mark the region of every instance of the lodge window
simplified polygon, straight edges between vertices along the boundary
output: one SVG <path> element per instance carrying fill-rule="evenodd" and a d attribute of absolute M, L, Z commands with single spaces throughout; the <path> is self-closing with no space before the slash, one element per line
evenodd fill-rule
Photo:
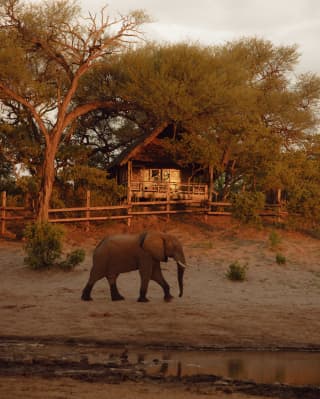
<path fill-rule="evenodd" d="M 170 171 L 169 169 L 166 169 L 162 170 L 162 180 L 166 182 L 169 182 L 170 180 Z"/>
<path fill-rule="evenodd" d="M 164 182 L 169 182 L 170 180 L 170 170 L 168 169 L 150 169 L 149 175 L 150 179 L 148 180 L 152 181 L 157 182 L 161 181 Z"/>
<path fill-rule="evenodd" d="M 151 169 L 150 172 L 150 180 L 153 181 L 160 181 L 161 179 L 161 170 L 159 169 Z"/>

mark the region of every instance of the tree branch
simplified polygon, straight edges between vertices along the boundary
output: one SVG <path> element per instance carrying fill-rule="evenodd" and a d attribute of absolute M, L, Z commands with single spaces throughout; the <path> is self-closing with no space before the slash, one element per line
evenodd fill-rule
<path fill-rule="evenodd" d="M 13 100 L 19 103 L 29 110 L 29 111 L 38 125 L 44 136 L 47 143 L 49 142 L 50 137 L 47 129 L 43 121 L 36 110 L 26 99 L 22 97 L 17 93 L 13 91 L 12 90 L 1 83 L 0 84 L 0 90 Z"/>
<path fill-rule="evenodd" d="M 115 106 L 113 105 L 115 105 L 113 101 L 98 101 L 90 103 L 82 105 L 81 105 L 76 108 L 68 114 L 66 116 L 64 119 L 62 127 L 62 131 L 70 125 L 73 121 L 79 117 L 97 109 L 102 108 L 110 108 Z"/>

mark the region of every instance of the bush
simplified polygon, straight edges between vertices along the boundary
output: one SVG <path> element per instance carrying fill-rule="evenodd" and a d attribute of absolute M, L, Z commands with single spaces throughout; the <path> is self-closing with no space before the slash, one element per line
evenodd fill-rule
<path fill-rule="evenodd" d="M 293 222 L 299 226 L 308 225 L 315 227 L 319 225 L 320 221 L 320 203 L 319 196 L 320 194 L 319 187 L 315 187 L 310 184 L 310 185 L 303 190 L 302 189 L 291 192 L 287 203 L 287 208 L 289 212 L 289 216 L 291 217 Z"/>
<path fill-rule="evenodd" d="M 239 220 L 243 223 L 261 224 L 261 218 L 258 213 L 264 208 L 265 202 L 265 195 L 260 192 L 241 192 L 233 195 L 231 199 L 232 205 L 232 213 L 235 218 Z"/>
<path fill-rule="evenodd" d="M 281 265 L 286 264 L 286 257 L 283 255 L 278 253 L 277 255 L 276 253 L 276 260 L 277 264 Z"/>
<path fill-rule="evenodd" d="M 242 265 L 237 261 L 229 265 L 229 268 L 226 274 L 226 277 L 231 280 L 234 281 L 244 281 L 246 278 L 246 273 L 248 266 L 247 264 Z"/>
<path fill-rule="evenodd" d="M 272 249 L 274 249 L 278 247 L 281 242 L 281 238 L 277 232 L 273 230 L 272 231 L 269 235 L 269 241 Z"/>
<path fill-rule="evenodd" d="M 286 206 L 289 213 L 290 220 L 290 224 L 297 228 L 305 227 L 309 228 L 318 226 L 320 222 L 320 164 L 318 159 L 309 155 L 307 151 L 302 150 L 294 152 L 288 151 L 284 157 L 283 164 L 282 180 L 286 193 Z"/>
<path fill-rule="evenodd" d="M 67 255 L 67 257 L 65 261 L 59 263 L 59 267 L 60 267 L 65 270 L 70 270 L 83 261 L 85 257 L 85 251 L 81 249 L 78 249 L 74 251 Z"/>
<path fill-rule="evenodd" d="M 24 260 L 25 264 L 34 269 L 48 268 L 54 265 L 57 260 L 61 257 L 62 251 L 62 241 L 63 231 L 57 226 L 52 225 L 48 223 L 41 224 L 39 223 L 28 225 L 24 234 L 26 241 L 25 249 L 27 256 Z"/>
<path fill-rule="evenodd" d="M 84 256 L 85 254 L 83 250 L 77 250 L 67 255 L 66 261 L 60 261 L 62 254 L 62 240 L 64 233 L 62 229 L 59 226 L 47 223 L 36 223 L 30 225 L 25 229 L 24 236 L 26 239 L 26 243 L 24 248 L 27 255 L 24 259 L 24 263 L 32 269 L 40 269 L 49 268 L 56 266 L 63 268 L 65 270 L 69 270 L 73 268 L 78 264 L 84 260 Z"/>

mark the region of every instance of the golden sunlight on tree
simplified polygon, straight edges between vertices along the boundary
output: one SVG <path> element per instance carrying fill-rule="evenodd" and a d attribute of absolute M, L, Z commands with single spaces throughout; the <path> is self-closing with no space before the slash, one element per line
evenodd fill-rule
<path fill-rule="evenodd" d="M 22 113 L 30 119 L 39 133 L 39 140 L 43 148 L 43 155 L 39 199 L 38 220 L 43 221 L 48 219 L 49 202 L 51 197 L 55 171 L 55 158 L 60 144 L 72 135 L 77 118 L 91 111 L 102 108 L 110 109 L 121 108 L 122 104 L 114 98 L 96 99 L 90 97 L 90 101 L 74 102 L 81 81 L 89 71 L 93 71 L 101 61 L 140 40 L 142 35 L 140 26 L 149 20 L 141 10 L 114 18 L 108 17 L 108 8 L 103 8 L 98 16 L 89 14 L 87 18 L 81 19 L 79 6 L 75 2 L 66 0 L 54 0 L 46 2 L 30 3 L 17 0 L 0 0 L 0 37 L 2 45 L 0 52 L 0 99 L 5 108 L 17 113 Z"/>

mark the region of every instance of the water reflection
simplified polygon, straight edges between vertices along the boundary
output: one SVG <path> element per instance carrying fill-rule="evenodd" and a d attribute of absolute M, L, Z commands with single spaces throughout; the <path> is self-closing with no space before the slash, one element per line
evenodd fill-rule
<path fill-rule="evenodd" d="M 243 362 L 241 359 L 232 359 L 228 360 L 228 377 L 232 378 L 233 379 L 238 379 L 238 377 L 244 369 Z"/>
<path fill-rule="evenodd" d="M 131 367 L 136 368 L 150 375 L 182 377 L 202 374 L 219 376 L 236 380 L 250 380 L 255 382 L 272 384 L 277 382 L 292 385 L 320 385 L 320 352 L 267 352 L 255 351 L 240 352 L 218 351 L 177 351 L 135 350 L 131 348 L 125 348 L 111 349 L 107 347 L 101 347 L 86 345 L 45 344 L 14 343 L 6 341 L 5 345 L 0 345 L 0 357 L 4 358 L 51 359 L 65 359 L 71 361 L 84 362 L 89 365 L 100 364 L 110 367 Z"/>
<path fill-rule="evenodd" d="M 182 377 L 187 376 L 203 374 L 220 376 L 236 380 L 249 380 L 261 383 L 274 383 L 278 382 L 293 385 L 320 385 L 320 353 L 296 352 L 199 352 L 171 352 L 170 356 L 166 355 L 160 356 L 158 362 L 148 362 L 148 356 L 145 356 L 145 367 L 147 374 Z"/>

